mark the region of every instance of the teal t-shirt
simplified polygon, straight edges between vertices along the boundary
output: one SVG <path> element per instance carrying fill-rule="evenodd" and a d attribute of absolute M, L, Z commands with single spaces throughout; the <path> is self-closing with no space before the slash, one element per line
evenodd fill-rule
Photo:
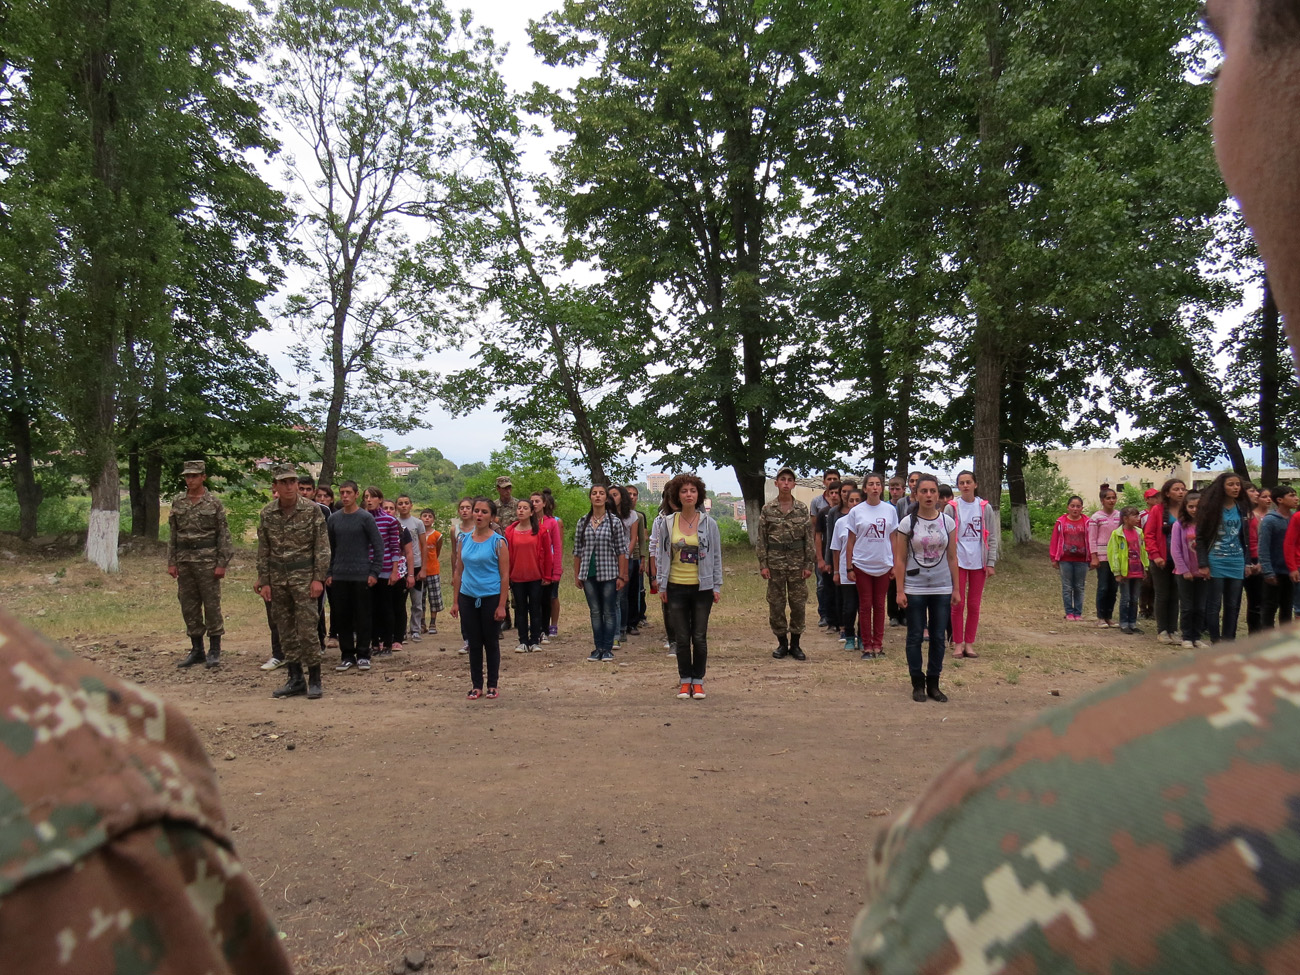
<path fill-rule="evenodd" d="M 1225 509 L 1218 533 L 1209 550 L 1209 567 L 1212 578 L 1235 579 L 1243 579 L 1245 572 L 1245 554 L 1242 547 L 1240 535 L 1242 523 L 1240 510 L 1234 505 Z"/>
<path fill-rule="evenodd" d="M 462 572 L 460 590 L 462 594 L 477 598 L 501 595 L 499 547 L 506 545 L 503 536 L 493 533 L 489 538 L 477 543 L 470 534 L 463 536 L 461 546 Z"/>

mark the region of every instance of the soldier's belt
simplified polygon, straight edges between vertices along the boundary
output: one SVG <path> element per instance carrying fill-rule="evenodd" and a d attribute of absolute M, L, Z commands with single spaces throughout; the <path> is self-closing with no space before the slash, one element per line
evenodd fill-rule
<path fill-rule="evenodd" d="M 304 559 L 299 561 L 288 562 L 273 560 L 269 561 L 271 566 L 285 571 L 312 568 L 315 564 L 313 559 Z"/>
<path fill-rule="evenodd" d="M 193 550 L 212 549 L 217 547 L 217 543 L 213 541 L 180 540 L 176 543 L 178 548 L 186 550 Z"/>

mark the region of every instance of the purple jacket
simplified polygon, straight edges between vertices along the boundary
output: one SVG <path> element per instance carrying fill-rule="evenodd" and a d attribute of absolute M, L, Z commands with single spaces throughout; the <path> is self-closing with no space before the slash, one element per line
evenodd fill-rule
<path fill-rule="evenodd" d="M 1179 518 L 1174 522 L 1170 539 L 1170 546 L 1175 572 L 1180 575 L 1191 573 L 1195 574 L 1198 570 L 1198 563 L 1195 540 L 1196 529 L 1194 523 L 1186 524 Z"/>

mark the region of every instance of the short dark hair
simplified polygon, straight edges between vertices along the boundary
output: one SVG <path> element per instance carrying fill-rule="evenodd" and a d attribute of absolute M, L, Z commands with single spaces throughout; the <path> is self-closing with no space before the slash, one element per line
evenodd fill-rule
<path fill-rule="evenodd" d="M 384 500 L 384 495 L 382 491 L 378 486 L 370 485 L 365 490 L 363 493 L 368 494 L 373 498 L 380 500 Z"/>
<path fill-rule="evenodd" d="M 409 501 L 411 500 L 411 496 L 404 492 L 397 495 L 396 500 L 400 500 L 404 498 Z"/>
<path fill-rule="evenodd" d="M 332 499 L 336 496 L 332 488 L 327 485 L 321 484 L 317 489 L 319 491 L 323 491 Z"/>
<path fill-rule="evenodd" d="M 431 508 L 426 507 L 420 511 L 420 515 L 428 514 L 432 516 L 436 517 L 436 512 Z"/>
<path fill-rule="evenodd" d="M 357 483 L 353 480 L 344 480 L 339 486 L 340 491 L 344 488 L 350 487 L 354 492 L 361 493 Z"/>
<path fill-rule="evenodd" d="M 297 485 L 315 487 L 315 478 L 309 475 L 299 475 L 297 479 Z"/>

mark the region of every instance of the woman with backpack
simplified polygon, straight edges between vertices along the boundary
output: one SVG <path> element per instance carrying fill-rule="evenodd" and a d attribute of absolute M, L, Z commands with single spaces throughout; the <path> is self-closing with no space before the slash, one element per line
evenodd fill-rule
<path fill-rule="evenodd" d="M 921 474 L 916 486 L 917 505 L 900 522 L 894 536 L 894 568 L 899 605 L 907 614 L 906 654 L 913 687 L 913 701 L 924 702 L 928 698 L 944 704 L 948 699 L 939 688 L 945 651 L 945 634 L 952 607 L 960 605 L 962 594 L 953 590 L 958 575 L 957 538 L 953 518 L 938 508 L 939 484 L 933 475 Z M 923 670 L 921 648 L 926 628 L 929 632 L 929 653 Z"/>

